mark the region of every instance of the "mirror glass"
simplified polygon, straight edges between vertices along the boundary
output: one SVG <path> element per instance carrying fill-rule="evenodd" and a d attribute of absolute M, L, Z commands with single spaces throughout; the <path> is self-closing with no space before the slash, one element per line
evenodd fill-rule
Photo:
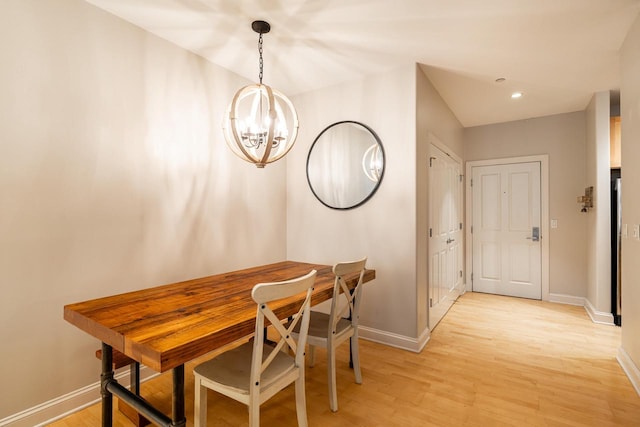
<path fill-rule="evenodd" d="M 309 152 L 307 160 L 307 178 L 313 194 L 325 205 L 334 209 L 350 209 L 359 206 L 368 200 L 375 192 L 381 183 L 384 172 L 384 152 L 380 139 L 372 129 L 361 123 L 353 121 L 342 121 L 333 124 L 324 129 L 315 140 Z"/>

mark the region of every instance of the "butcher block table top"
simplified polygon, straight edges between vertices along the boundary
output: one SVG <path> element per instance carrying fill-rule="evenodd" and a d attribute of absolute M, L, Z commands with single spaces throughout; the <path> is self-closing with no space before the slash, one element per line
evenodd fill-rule
<path fill-rule="evenodd" d="M 251 297 L 252 288 L 259 283 L 289 280 L 306 274 L 313 269 L 318 270 L 312 298 L 312 306 L 332 298 L 334 278 L 332 266 L 292 261 L 284 261 L 277 263 L 230 272 L 67 305 L 63 308 L 65 320 L 124 354 L 158 372 L 164 372 L 253 333 L 255 328 L 256 304 Z M 282 301 L 277 311 L 285 316 L 295 314 L 295 302 L 301 296 Z M 375 270 L 366 270 L 364 282 L 375 279 Z M 347 278 L 347 282 L 353 286 L 358 281 L 356 276 Z"/>

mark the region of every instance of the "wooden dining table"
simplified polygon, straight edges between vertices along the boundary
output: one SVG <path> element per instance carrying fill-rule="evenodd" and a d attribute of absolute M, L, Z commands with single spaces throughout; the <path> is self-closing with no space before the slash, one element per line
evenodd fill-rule
<path fill-rule="evenodd" d="M 255 328 L 256 306 L 250 295 L 255 284 L 289 280 L 306 274 L 314 268 L 317 272 L 311 304 L 315 305 L 331 298 L 333 293 L 334 276 L 330 265 L 291 261 L 281 262 L 244 269 L 67 305 L 64 308 L 64 319 L 102 342 L 102 362 L 101 385 L 103 426 L 111 426 L 113 394 L 123 400 L 148 419 L 161 426 L 184 426 L 186 422 L 184 404 L 184 364 L 200 356 L 253 334 Z M 114 376 L 112 361 L 113 349 L 158 372 L 172 371 L 173 378 L 172 409 L 171 417 L 158 410 L 141 397 L 118 383 Z M 294 316 L 297 301 L 302 295 L 281 301 L 276 311 L 279 316 Z M 364 276 L 365 282 L 375 279 L 375 270 L 367 269 Z M 353 287 L 358 279 L 357 275 L 345 279 Z"/>

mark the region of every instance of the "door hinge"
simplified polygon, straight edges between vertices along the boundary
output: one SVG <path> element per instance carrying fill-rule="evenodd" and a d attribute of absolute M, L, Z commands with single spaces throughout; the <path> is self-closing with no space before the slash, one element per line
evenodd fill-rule
<path fill-rule="evenodd" d="M 432 237 L 432 228 L 430 228 L 429 231 L 429 237 Z"/>
<path fill-rule="evenodd" d="M 461 173 L 459 176 L 459 181 L 462 182 L 463 180 L 463 176 Z"/>
<path fill-rule="evenodd" d="M 432 161 L 436 159 L 436 157 L 430 157 L 429 162 L 429 166 L 432 167 Z"/>
<path fill-rule="evenodd" d="M 463 224 L 461 223 L 459 223 L 459 229 L 462 230 L 463 228 Z"/>
<path fill-rule="evenodd" d="M 459 276 L 462 278 L 463 277 L 463 273 L 461 269 L 459 272 Z"/>
<path fill-rule="evenodd" d="M 473 273 L 471 273 L 471 281 L 473 284 Z"/>
<path fill-rule="evenodd" d="M 473 225 L 471 225 L 470 230 L 471 234 L 473 234 Z"/>
<path fill-rule="evenodd" d="M 473 179 L 471 179 L 470 182 L 470 187 L 473 187 Z"/>
<path fill-rule="evenodd" d="M 429 306 L 430 308 L 433 307 L 433 300 L 431 297 L 429 300 Z"/>

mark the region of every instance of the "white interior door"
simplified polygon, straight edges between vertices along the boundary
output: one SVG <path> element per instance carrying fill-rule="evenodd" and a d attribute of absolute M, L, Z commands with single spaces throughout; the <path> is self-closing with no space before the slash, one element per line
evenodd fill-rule
<path fill-rule="evenodd" d="M 541 251 L 540 236 L 541 215 L 540 162 L 531 162 L 472 167 L 472 246 L 472 285 L 473 291 L 490 293 L 535 299 L 541 299 Z"/>
<path fill-rule="evenodd" d="M 429 249 L 429 326 L 432 330 L 446 313 L 459 295 L 462 282 L 462 185 L 461 164 L 432 144 L 431 150 L 429 177 L 429 204 L 430 208 Z"/>

